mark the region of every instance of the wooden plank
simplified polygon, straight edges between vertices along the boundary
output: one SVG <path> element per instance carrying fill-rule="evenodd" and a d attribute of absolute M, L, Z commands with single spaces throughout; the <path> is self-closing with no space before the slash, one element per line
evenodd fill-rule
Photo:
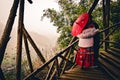
<path fill-rule="evenodd" d="M 112 74 L 116 76 L 116 78 L 119 78 L 120 80 L 120 70 L 113 65 L 109 64 L 108 62 L 101 58 L 99 58 L 100 63 L 104 66 L 105 66 L 106 70 L 108 70 L 110 75 L 111 74 Z"/>
<path fill-rule="evenodd" d="M 22 37 L 23 31 L 22 30 L 24 19 L 24 0 L 20 0 L 19 14 L 19 21 L 17 22 L 19 22 L 18 26 L 17 37 L 17 49 L 16 62 L 16 80 L 21 80 L 21 71 L 22 73 L 21 68 L 22 54 Z"/>
<path fill-rule="evenodd" d="M 120 59 L 111 54 L 108 53 L 104 51 L 101 51 L 100 54 L 101 57 L 108 61 L 110 61 L 108 62 L 115 66 L 119 68 L 120 70 Z"/>
<path fill-rule="evenodd" d="M 72 80 L 110 80 L 106 78 L 94 77 L 92 77 L 88 76 L 90 77 L 86 76 L 82 77 L 84 76 L 80 77 L 82 76 L 63 76 L 59 79 L 62 80 L 67 80 L 65 79 Z"/>
<path fill-rule="evenodd" d="M 88 12 L 89 14 L 93 14 L 92 13 L 99 1 L 100 0 L 94 0 L 94 1 Z"/>
<path fill-rule="evenodd" d="M 98 75 L 105 74 L 103 72 L 99 71 L 85 71 L 82 70 L 78 71 L 69 71 L 74 74 L 74 73 L 78 72 L 78 73 L 91 74 L 98 74 L 96 75 L 100 74 Z M 64 72 L 67 73 L 69 72 Z"/>
<path fill-rule="evenodd" d="M 96 74 L 96 76 L 94 72 L 94 74 L 86 73 L 80 73 L 78 72 L 74 73 L 68 72 L 70 73 L 66 73 L 62 76 L 72 76 L 70 75 L 74 76 L 78 77 L 76 76 L 82 77 L 86 77 L 84 78 L 88 77 L 93 78 L 97 77 L 102 78 L 107 78 L 103 75 L 105 74 Z"/>
<path fill-rule="evenodd" d="M 29 48 L 26 36 L 25 35 L 24 33 L 24 43 L 26 52 L 28 63 L 30 70 L 32 73 L 34 70 L 32 64 L 32 62 L 30 54 Z"/>
<path fill-rule="evenodd" d="M 19 2 L 19 0 L 14 0 L 13 4 L 11 8 L 9 16 L 5 27 L 4 31 L 0 40 L 0 64 L 1 66 L 4 56 L 5 50 L 7 46 L 7 44 L 10 39 L 10 35 L 12 30 L 13 24 L 15 19 L 18 6 Z"/>
<path fill-rule="evenodd" d="M 39 49 L 29 34 L 25 28 L 24 26 L 23 29 L 23 33 L 24 33 L 26 37 L 29 41 L 36 52 L 39 58 L 43 64 L 47 61 L 45 59 L 44 57 Z"/>
<path fill-rule="evenodd" d="M 108 76 L 103 72 L 102 73 L 102 69 L 100 68 L 95 68 L 83 69 L 79 68 L 81 67 L 76 66 L 76 67 L 70 70 L 65 72 L 64 74 L 60 76 L 60 80 L 110 80 Z"/>
<path fill-rule="evenodd" d="M 67 78 L 71 79 L 72 77 L 73 80 L 77 79 L 76 78 L 80 80 L 81 78 L 83 79 L 87 79 L 90 80 L 88 79 L 97 80 L 109 80 L 106 76 L 102 74 L 103 75 L 92 74 L 78 73 L 73 73 L 75 74 L 71 73 L 67 73 L 63 75 L 62 74 L 61 78 Z"/>
<path fill-rule="evenodd" d="M 66 50 L 70 49 L 77 41 L 78 43 L 78 39 L 64 49 L 62 50 L 52 58 L 41 66 L 37 69 L 35 70 L 30 74 L 23 79 L 26 80 L 27 80 L 34 75 L 36 75 L 38 73 L 44 68 L 57 58 L 58 56 L 63 54 Z M 25 30 L 24 28 L 23 30 Z"/>
<path fill-rule="evenodd" d="M 75 71 L 86 72 L 86 71 L 91 72 L 92 71 L 97 72 L 101 72 L 101 68 L 97 67 L 98 68 L 91 68 L 82 70 L 81 67 L 77 66 L 73 69 L 69 70 L 70 71 Z"/>

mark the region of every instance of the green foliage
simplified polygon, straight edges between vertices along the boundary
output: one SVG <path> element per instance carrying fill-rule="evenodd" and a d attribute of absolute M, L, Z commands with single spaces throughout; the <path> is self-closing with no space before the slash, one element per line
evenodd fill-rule
<path fill-rule="evenodd" d="M 44 10 L 43 18 L 44 17 L 50 18 L 51 22 L 53 22 L 53 25 L 57 27 L 57 32 L 60 33 L 60 37 L 58 39 L 58 43 L 60 48 L 62 48 L 66 47 L 69 43 L 72 37 L 71 34 L 71 29 L 73 24 L 76 19 L 81 13 L 88 12 L 88 11 L 90 8 L 94 0 L 80 0 L 78 3 L 73 0 L 57 0 L 58 2 L 58 4 L 60 9 L 61 10 L 57 11 L 53 9 L 48 8 L 47 10 Z M 110 12 L 111 10 L 110 19 L 110 24 L 112 25 L 116 23 L 120 22 L 120 1 L 115 2 L 115 1 L 112 2 L 111 0 L 111 6 L 110 10 L 111 8 Z M 102 25 L 103 27 L 103 20 L 102 16 L 103 18 L 102 14 L 103 16 L 102 5 L 100 1 L 100 4 L 98 4 L 92 14 L 93 16 L 94 22 L 95 20 L 98 24 L 101 31 L 103 29 Z M 116 41 L 119 40 L 120 40 L 120 38 L 118 37 L 120 33 L 118 32 L 120 31 L 116 31 L 115 35 L 112 36 L 112 39 Z"/>
<path fill-rule="evenodd" d="M 120 22 L 120 10 L 119 12 L 120 8 L 120 1 L 115 1 L 117 2 L 112 2 L 111 5 L 110 9 L 111 8 L 110 20 L 112 24 L 115 24 Z M 120 42 L 120 28 L 116 30 L 116 31 L 112 36 L 112 40 L 116 42 Z M 114 44 L 114 47 L 116 47 L 116 44 Z"/>
<path fill-rule="evenodd" d="M 118 1 L 116 2 L 112 2 L 111 5 L 111 13 L 110 17 L 112 17 L 110 19 L 113 24 L 120 22 L 120 10 L 119 12 L 120 8 L 120 2 Z"/>
<path fill-rule="evenodd" d="M 58 0 L 58 4 L 60 9 L 61 10 L 57 11 L 53 9 L 48 8 L 47 10 L 44 10 L 44 13 L 42 17 L 42 18 L 46 17 L 51 19 L 49 20 L 54 23 L 52 24 L 57 27 L 57 32 L 60 33 L 60 37 L 58 39 L 58 43 L 60 48 L 63 48 L 67 46 L 71 40 L 72 36 L 71 33 L 71 29 L 73 24 L 76 19 L 80 14 L 88 11 L 90 7 L 90 4 L 91 6 L 92 2 L 90 2 L 94 0 L 89 1 L 87 0 L 82 0 L 78 3 L 77 3 L 73 0 Z"/>
<path fill-rule="evenodd" d="M 114 33 L 113 40 L 118 43 L 112 45 L 115 46 L 113 47 L 120 48 L 120 29 L 119 29 Z"/>
<path fill-rule="evenodd" d="M 15 74 L 16 76 L 15 69 L 15 68 L 8 70 L 4 72 L 4 77 L 5 75 L 6 80 L 15 80 Z"/>

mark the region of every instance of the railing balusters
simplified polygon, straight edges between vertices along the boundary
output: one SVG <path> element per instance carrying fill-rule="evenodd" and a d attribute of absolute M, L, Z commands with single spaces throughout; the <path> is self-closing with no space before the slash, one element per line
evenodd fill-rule
<path fill-rule="evenodd" d="M 55 63 L 56 61 L 56 65 L 57 75 L 58 78 L 60 75 L 60 68 L 58 60 L 58 58 L 57 56 Z"/>
<path fill-rule="evenodd" d="M 55 68 L 49 80 L 57 80 L 55 76 L 56 75 L 56 71 L 57 71 Z"/>
<path fill-rule="evenodd" d="M 47 62 L 46 61 L 41 52 L 38 48 L 37 46 L 29 34 L 25 28 L 24 26 L 23 28 L 23 32 L 29 41 L 36 52 L 39 58 L 42 62 L 43 63 Z"/>
<path fill-rule="evenodd" d="M 28 80 L 31 76 L 35 75 L 42 70 L 47 66 L 58 57 L 60 56 L 58 55 L 61 55 L 66 51 L 71 48 L 74 44 L 78 42 L 78 39 L 72 43 L 67 47 L 63 50 L 61 51 L 48 61 L 45 63 L 39 68 L 35 70 L 30 74 L 26 77 L 25 76 L 24 80 Z M 54 75 L 56 73 L 54 70 Z M 51 77 L 52 77 L 52 76 L 51 75 Z"/>
<path fill-rule="evenodd" d="M 109 33 L 103 40 L 100 44 L 99 46 L 101 46 L 102 45 L 104 40 L 105 40 L 112 34 L 116 31 L 118 27 L 116 27 L 112 30 L 113 31 Z"/>
<path fill-rule="evenodd" d="M 61 74 L 63 74 L 65 70 L 68 61 L 66 60 L 62 69 Z M 69 59 L 70 53 L 71 52 L 71 48 L 69 50 L 67 54 L 66 58 Z M 68 57 L 68 58 L 67 57 Z"/>
<path fill-rule="evenodd" d="M 0 66 L 0 80 L 7 80 L 5 78 L 2 70 Z"/>
<path fill-rule="evenodd" d="M 45 80 L 49 80 L 53 67 L 54 69 L 55 61 L 53 61 L 53 63 L 50 68 L 46 77 Z"/>
<path fill-rule="evenodd" d="M 33 72 L 33 68 L 31 58 L 29 49 L 27 39 L 24 33 L 24 41 L 26 52 L 27 57 L 29 66 L 30 67 L 30 71 Z"/>
<path fill-rule="evenodd" d="M 23 31 L 22 31 L 24 20 L 24 0 L 20 0 L 19 14 L 19 22 L 18 26 L 17 39 L 17 50 L 16 63 L 16 80 L 21 80 L 21 69 L 22 55 L 22 39 Z"/>

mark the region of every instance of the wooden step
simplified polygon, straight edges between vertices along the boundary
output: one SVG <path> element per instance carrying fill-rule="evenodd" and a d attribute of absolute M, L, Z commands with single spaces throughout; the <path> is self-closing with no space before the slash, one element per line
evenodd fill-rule
<path fill-rule="evenodd" d="M 108 79 L 110 78 L 103 72 L 101 68 L 94 68 L 86 69 L 82 69 L 79 67 L 75 67 L 77 68 L 73 68 L 72 70 L 67 71 L 62 75 L 60 76 L 58 80 L 60 79 L 61 80 L 110 80 L 112 79 Z"/>
<path fill-rule="evenodd" d="M 110 48 L 110 50 L 109 48 L 107 52 L 103 51 L 100 52 L 100 55 L 99 60 L 102 68 L 115 80 L 119 80 L 120 78 L 120 60 L 119 53 L 119 49 L 114 48 Z M 117 50 L 117 51 L 116 52 L 116 50 Z"/>
<path fill-rule="evenodd" d="M 118 48 L 111 47 L 110 49 L 119 53 L 120 53 L 120 49 Z"/>
<path fill-rule="evenodd" d="M 107 50 L 107 52 L 119 58 L 120 58 L 120 54 L 119 49 L 113 48 L 111 48 Z"/>
<path fill-rule="evenodd" d="M 118 68 L 120 69 L 120 58 L 117 57 L 107 52 L 103 51 L 102 52 L 101 50 L 100 55 L 104 60 L 108 60 L 106 61 L 108 62 L 112 65 L 113 65 Z"/>
<path fill-rule="evenodd" d="M 112 65 L 107 62 L 107 61 L 102 58 L 99 58 L 100 64 L 101 62 L 101 66 L 113 79 L 114 80 L 119 80 L 120 78 L 120 70 L 116 68 Z"/>

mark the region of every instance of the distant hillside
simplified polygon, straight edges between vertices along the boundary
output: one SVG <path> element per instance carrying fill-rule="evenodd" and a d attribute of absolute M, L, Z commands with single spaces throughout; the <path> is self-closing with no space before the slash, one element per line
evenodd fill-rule
<path fill-rule="evenodd" d="M 4 26 L 0 21 L 0 37 L 1 37 L 4 27 Z"/>
<path fill-rule="evenodd" d="M 55 53 L 54 54 L 53 48 L 55 48 L 56 44 L 57 37 L 53 35 L 50 35 L 50 37 L 41 35 L 37 33 L 33 32 L 29 32 L 28 30 L 28 32 L 34 41 L 37 46 L 40 50 L 44 56 L 44 57 L 48 59 L 52 57 Z M 8 61 L 9 62 L 10 61 L 14 66 L 15 62 L 16 54 L 17 38 L 17 29 L 13 28 L 11 35 L 11 38 L 9 42 L 8 43 L 5 54 L 5 57 Z M 29 43 L 30 53 L 32 57 L 32 59 L 33 59 L 37 58 L 36 53 L 30 44 Z M 0 25 L 0 36 L 1 38 L 2 33 L 4 29 L 4 26 L 1 22 Z M 23 43 L 23 50 L 22 48 L 23 58 L 21 59 L 26 59 L 25 52 L 26 54 L 25 50 L 24 45 Z M 8 64 L 6 61 L 3 63 L 3 67 L 7 67 L 7 63 Z M 23 42 L 24 44 L 24 41 Z"/>
<path fill-rule="evenodd" d="M 48 36 L 44 36 L 37 33 L 28 31 L 28 32 L 38 47 L 42 49 L 43 48 L 53 48 L 56 44 L 57 36 L 52 35 Z M 11 38 L 8 44 L 7 48 L 8 50 L 15 49 L 17 44 L 17 28 L 16 30 L 13 26 L 13 28 L 10 38 L 11 36 Z M 0 22 L 0 38 L 2 34 L 5 26 Z"/>

